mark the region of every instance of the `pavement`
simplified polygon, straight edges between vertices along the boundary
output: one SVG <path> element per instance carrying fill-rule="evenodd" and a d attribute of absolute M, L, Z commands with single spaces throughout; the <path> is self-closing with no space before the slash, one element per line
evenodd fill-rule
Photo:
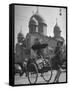
<path fill-rule="evenodd" d="M 24 84 L 30 84 L 28 80 L 28 79 L 24 73 L 23 76 L 19 77 L 21 76 L 17 75 L 15 77 L 15 85 Z M 59 82 L 66 82 L 66 72 L 62 72 L 59 78 Z M 40 72 L 38 75 L 37 83 L 36 81 L 37 85 L 39 83 L 48 83 L 43 79 L 44 78 L 40 76 Z M 55 82 L 54 81 L 54 79 L 56 75 L 57 71 L 55 70 L 53 70 L 53 74 L 51 79 L 50 82 L 51 83 Z"/>

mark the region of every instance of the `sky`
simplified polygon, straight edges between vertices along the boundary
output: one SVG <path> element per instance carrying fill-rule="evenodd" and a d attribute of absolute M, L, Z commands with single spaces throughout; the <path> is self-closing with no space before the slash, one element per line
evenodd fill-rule
<path fill-rule="evenodd" d="M 59 13 L 60 8 L 52 7 L 38 7 L 38 12 L 41 17 L 43 17 L 43 20 L 44 18 L 46 25 L 47 23 L 47 36 L 52 36 L 53 38 L 54 34 L 53 33 L 54 27 L 56 23 L 56 17 L 57 19 L 58 26 L 59 26 L 61 31 L 61 35 L 65 40 L 66 42 L 66 9 L 65 8 L 61 8 L 61 11 L 62 15 L 61 16 L 59 15 L 60 11 Z M 15 5 L 15 43 L 17 43 L 17 34 L 22 30 L 23 35 L 26 36 L 26 35 L 29 31 L 29 26 L 28 28 L 29 22 L 29 21 L 32 15 L 36 13 L 37 9 L 37 6 L 27 6 L 19 5 Z"/>

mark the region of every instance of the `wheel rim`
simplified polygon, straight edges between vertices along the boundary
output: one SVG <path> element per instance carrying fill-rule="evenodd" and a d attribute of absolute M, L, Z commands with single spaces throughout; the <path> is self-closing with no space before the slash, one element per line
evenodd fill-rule
<path fill-rule="evenodd" d="M 46 65 L 45 68 L 43 72 L 42 71 L 42 76 L 44 80 L 48 83 L 49 83 L 52 77 L 52 68 L 50 63 L 48 62 L 46 62 L 47 67 Z"/>
<path fill-rule="evenodd" d="M 38 70 L 36 64 L 32 63 L 28 65 L 28 70 L 27 71 L 28 75 L 28 79 L 31 85 L 32 84 L 33 84 L 37 82 L 38 72 Z"/>

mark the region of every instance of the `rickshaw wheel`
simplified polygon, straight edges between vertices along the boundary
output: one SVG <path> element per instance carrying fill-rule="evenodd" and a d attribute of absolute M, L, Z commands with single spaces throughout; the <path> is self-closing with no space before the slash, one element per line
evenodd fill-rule
<path fill-rule="evenodd" d="M 52 77 L 52 69 L 51 65 L 49 61 L 47 61 L 46 64 L 46 66 L 41 74 L 41 75 L 46 82 L 49 83 Z"/>
<path fill-rule="evenodd" d="M 28 79 L 30 84 L 35 84 L 37 82 L 38 74 L 38 69 L 36 64 L 34 63 L 30 63 L 28 66 L 27 73 Z"/>

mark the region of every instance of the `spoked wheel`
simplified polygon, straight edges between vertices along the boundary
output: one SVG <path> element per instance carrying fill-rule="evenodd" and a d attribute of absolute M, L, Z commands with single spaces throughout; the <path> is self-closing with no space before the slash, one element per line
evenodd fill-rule
<path fill-rule="evenodd" d="M 42 75 L 43 79 L 48 83 L 49 83 L 52 77 L 52 69 L 51 65 L 49 61 L 46 61 L 46 64 L 44 69 L 41 75 Z"/>
<path fill-rule="evenodd" d="M 31 83 L 29 84 L 35 84 L 37 82 L 38 74 L 38 69 L 36 64 L 34 63 L 30 63 L 28 66 L 27 73 L 29 82 Z"/>

